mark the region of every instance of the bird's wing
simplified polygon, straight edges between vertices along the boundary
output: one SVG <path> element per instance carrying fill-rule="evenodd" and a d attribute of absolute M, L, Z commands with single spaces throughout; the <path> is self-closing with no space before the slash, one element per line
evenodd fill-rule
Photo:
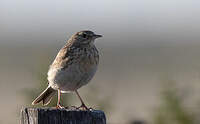
<path fill-rule="evenodd" d="M 74 56 L 73 54 L 75 54 L 71 51 L 73 51 L 72 47 L 68 45 L 67 45 L 63 47 L 58 53 L 55 59 L 50 67 L 57 68 L 67 68 L 71 63 L 72 65 L 72 63 Z"/>

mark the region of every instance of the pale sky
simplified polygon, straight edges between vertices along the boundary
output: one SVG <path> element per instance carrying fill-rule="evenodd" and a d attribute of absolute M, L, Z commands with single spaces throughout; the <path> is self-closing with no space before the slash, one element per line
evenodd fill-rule
<path fill-rule="evenodd" d="M 200 38 L 200 1 L 196 0 L 138 0 L 79 0 L 9 0 L 0 0 L 0 43 L 13 43 L 11 44 L 20 43 L 50 43 L 58 41 L 63 41 L 69 37 L 73 33 L 81 30 L 88 29 L 100 34 L 104 34 L 104 39 L 101 43 L 106 44 L 115 42 L 118 44 L 151 44 L 155 43 L 164 44 L 189 43 L 198 43 Z"/>

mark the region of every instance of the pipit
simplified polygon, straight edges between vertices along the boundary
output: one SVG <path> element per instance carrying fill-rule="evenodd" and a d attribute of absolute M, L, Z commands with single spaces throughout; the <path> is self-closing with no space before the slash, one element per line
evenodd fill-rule
<path fill-rule="evenodd" d="M 32 102 L 32 106 L 41 102 L 45 105 L 49 104 L 52 98 L 56 93 L 57 91 L 58 95 L 58 99 L 56 108 L 63 108 L 60 103 L 60 99 L 61 93 L 69 92 L 75 92 L 80 100 L 82 105 L 78 108 L 82 108 L 88 110 L 88 109 L 79 94 L 77 90 L 81 87 L 89 83 L 89 82 L 93 77 L 97 69 L 97 68 L 99 61 L 99 54 L 97 49 L 94 44 L 95 39 L 103 36 L 95 34 L 91 31 L 85 30 L 87 31 L 82 31 L 78 32 L 71 36 L 71 37 L 64 46 L 64 47 L 61 48 L 52 64 L 50 66 L 48 72 L 48 87 Z"/>

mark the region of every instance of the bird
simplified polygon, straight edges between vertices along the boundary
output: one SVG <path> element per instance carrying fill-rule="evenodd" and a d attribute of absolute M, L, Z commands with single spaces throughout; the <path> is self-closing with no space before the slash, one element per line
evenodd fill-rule
<path fill-rule="evenodd" d="M 48 85 L 46 89 L 32 102 L 32 106 L 40 103 L 41 101 L 43 105 L 48 105 L 53 97 L 57 92 L 58 96 L 56 108 L 65 108 L 61 105 L 60 101 L 61 95 L 62 93 L 71 92 L 75 92 L 79 99 L 81 103 L 81 107 L 77 107 L 83 109 L 88 110 L 88 107 L 86 106 L 78 92 L 78 89 L 85 85 L 89 83 L 96 73 L 99 62 L 99 53 L 95 45 L 95 39 L 102 37 L 102 35 L 95 34 L 95 33 L 89 30 L 84 30 L 76 33 L 72 35 L 62 48 L 59 51 L 57 55 L 52 63 L 49 67 L 49 69 L 47 75 Z"/>

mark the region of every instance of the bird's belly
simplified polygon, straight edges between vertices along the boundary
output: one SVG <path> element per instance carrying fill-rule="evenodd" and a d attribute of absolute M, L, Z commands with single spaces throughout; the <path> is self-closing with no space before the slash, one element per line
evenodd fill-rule
<path fill-rule="evenodd" d="M 88 83 L 91 80 L 95 73 L 97 69 L 97 65 L 95 64 L 89 65 L 89 66 L 86 64 L 73 64 L 68 67 L 69 68 L 63 69 L 50 69 L 48 73 L 48 78 L 49 84 L 52 88 L 57 89 L 59 89 L 63 91 L 73 91 Z"/>

